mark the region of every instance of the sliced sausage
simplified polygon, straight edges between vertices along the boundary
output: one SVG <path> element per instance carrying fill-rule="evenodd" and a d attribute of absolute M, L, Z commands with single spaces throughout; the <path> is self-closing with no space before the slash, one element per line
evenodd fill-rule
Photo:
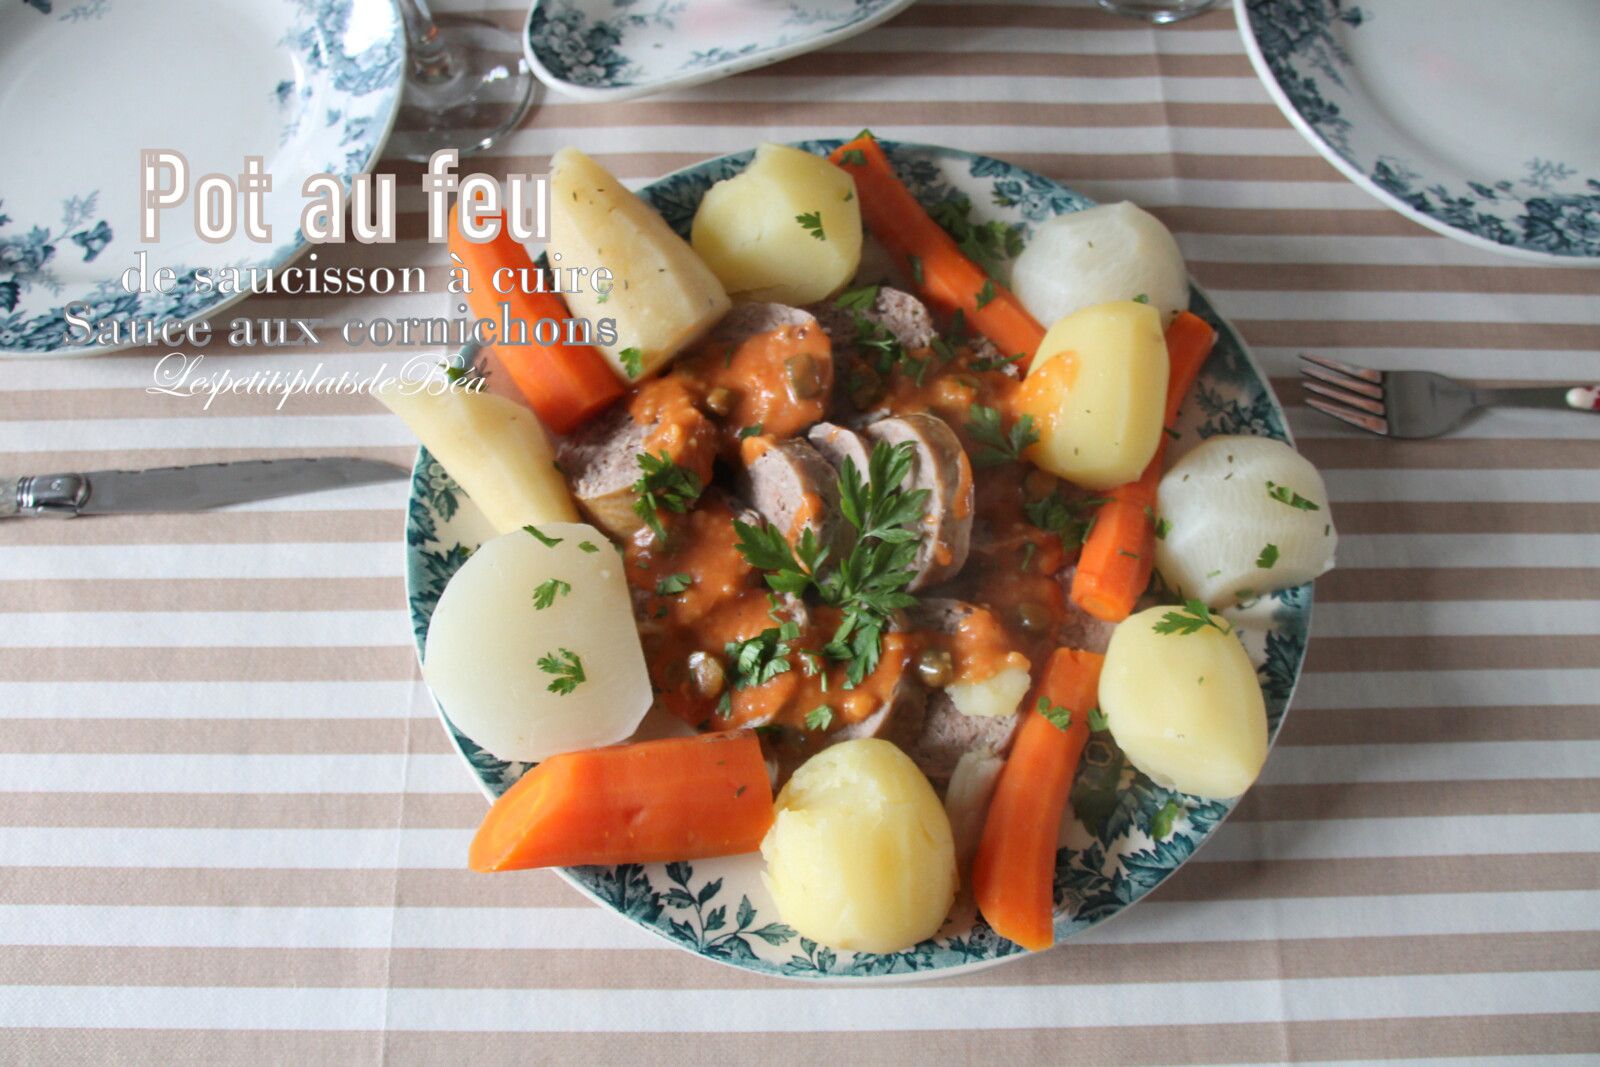
<path fill-rule="evenodd" d="M 740 493 L 762 517 L 792 543 L 797 543 L 803 531 L 810 529 L 822 544 L 831 547 L 838 545 L 844 532 L 844 521 L 838 511 L 838 479 L 835 470 L 812 445 L 798 438 L 779 440 L 756 438 L 744 442 L 742 453 L 745 463 L 738 479 Z"/>
<path fill-rule="evenodd" d="M 920 731 L 906 752 L 933 783 L 941 787 L 948 781 L 963 754 L 981 747 L 1000 754 L 1008 750 L 1024 717 L 1018 714 L 996 717 L 967 715 L 958 711 L 945 691 L 935 690 L 929 694 Z"/>
<path fill-rule="evenodd" d="M 809 306 L 833 344 L 835 366 L 833 410 L 843 419 L 858 426 L 886 415 L 877 405 L 885 389 L 881 374 L 859 347 L 859 328 L 855 311 L 840 307 L 833 300 Z M 880 287 L 873 304 L 859 313 L 866 321 L 882 327 L 908 352 L 927 348 L 938 335 L 932 317 L 927 307 L 913 295 L 891 287 Z"/>
<path fill-rule="evenodd" d="M 590 422 L 563 441 L 558 451 L 558 462 L 581 509 L 599 527 L 615 539 L 626 540 L 646 524 L 633 509 L 637 498 L 632 488 L 641 476 L 639 454 L 664 455 L 694 474 L 702 488 L 710 483 L 717 442 L 716 428 L 695 405 L 693 393 L 681 379 L 657 378 L 640 385 L 632 396 Z"/>
<path fill-rule="evenodd" d="M 871 307 L 860 310 L 864 318 L 887 329 L 906 350 L 913 351 L 928 347 L 938 334 L 928 307 L 912 294 L 882 285 Z M 806 309 L 812 313 L 827 333 L 836 351 L 854 350 L 856 346 L 857 328 L 854 312 L 830 300 L 811 305 Z"/>
<path fill-rule="evenodd" d="M 677 372 L 705 390 L 705 401 L 727 426 L 730 449 L 737 446 L 736 433 L 760 423 L 765 434 L 785 438 L 802 432 L 810 425 L 828 416 L 834 388 L 834 368 L 831 341 L 810 312 L 781 304 L 755 303 L 736 305 L 692 355 L 680 362 Z M 748 344 L 764 337 L 771 339 L 767 343 Z"/>
<path fill-rule="evenodd" d="M 917 731 L 901 746 L 937 787 L 945 785 L 964 753 L 979 749 L 1002 755 L 1009 749 L 1022 720 L 1020 713 L 996 717 L 967 715 L 959 711 L 943 688 L 929 691 Z M 908 612 L 908 621 L 913 629 L 954 635 L 968 616 L 981 609 L 967 602 L 946 598 L 926 598 Z"/>
<path fill-rule="evenodd" d="M 974 508 L 974 488 L 970 462 L 955 432 L 940 418 L 922 412 L 882 419 L 867 426 L 863 432 L 870 442 L 882 441 L 894 445 L 909 441 L 914 447 L 910 488 L 929 490 L 915 565 L 917 573 L 909 587 L 913 591 L 940 583 L 956 575 L 965 564 L 970 547 Z"/>
<path fill-rule="evenodd" d="M 859 473 L 865 478 L 870 458 L 870 448 L 860 435 L 851 429 L 832 423 L 825 422 L 814 425 L 808 433 L 807 437 L 811 444 L 828 462 L 836 470 L 842 470 L 845 458 L 850 459 Z"/>
<path fill-rule="evenodd" d="M 560 467 L 565 474 L 575 499 L 587 517 L 608 535 L 623 541 L 644 525 L 633 509 L 635 498 L 632 487 L 640 476 L 637 456 L 643 452 L 647 436 L 657 427 L 640 423 L 632 416 L 626 403 L 620 403 L 581 427 L 561 444 L 558 453 Z"/>
<path fill-rule="evenodd" d="M 1076 568 L 1075 564 L 1063 568 L 1058 574 L 1065 595 L 1063 599 L 1063 617 L 1057 633 L 1058 643 L 1063 646 L 1103 654 L 1107 647 L 1116 624 L 1099 619 L 1082 610 L 1070 599 L 1070 591 Z"/>

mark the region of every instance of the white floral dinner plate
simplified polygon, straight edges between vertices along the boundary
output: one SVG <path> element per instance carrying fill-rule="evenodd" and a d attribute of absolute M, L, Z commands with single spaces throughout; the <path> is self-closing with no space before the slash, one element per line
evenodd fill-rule
<path fill-rule="evenodd" d="M 762 882 L 760 857 L 750 855 L 688 862 L 566 869 L 563 876 L 594 900 L 692 953 L 759 973 L 809 979 L 881 979 L 949 973 L 1027 954 L 969 915 L 951 921 L 936 937 L 901 952 L 885 954 L 838 952 L 800 936 L 783 922 Z M 1092 739 L 1062 828 L 1055 883 L 1057 941 L 1091 928 L 1134 904 L 1187 860 L 1232 809 L 1233 803 L 1186 796 L 1164 789 L 1129 767 L 1107 734 Z M 1025 234 L 1053 215 L 1090 207 L 1092 202 L 1051 180 L 1002 161 L 948 148 L 884 143 L 900 175 L 926 206 L 961 195 L 970 200 L 974 222 L 998 220 Z M 415 464 L 406 530 L 408 598 L 420 655 L 433 609 L 449 578 L 482 540 L 488 527 L 477 510 L 424 449 Z M 1191 290 L 1191 308 L 1218 328 L 1219 342 L 1180 414 L 1176 454 L 1214 434 L 1250 434 L 1290 440 L 1283 411 L 1238 336 L 1198 289 Z M 1313 590 L 1309 584 L 1266 597 L 1233 616 L 1260 671 L 1272 738 L 1276 737 L 1300 673 L 1311 619 Z M 713 183 L 742 171 L 752 156 L 748 152 L 712 159 L 663 178 L 639 191 L 685 237 L 699 200 Z M 441 708 L 443 726 L 487 797 L 497 797 L 527 769 L 528 764 L 500 761 L 457 731 Z M 823 155 L 838 141 L 811 141 L 799 146 Z"/>
<path fill-rule="evenodd" d="M 699 84 L 768 65 L 860 34 L 910 6 L 915 0 L 535 0 L 525 27 L 524 50 L 534 72 L 550 87 L 578 99 L 615 101 Z"/>
<path fill-rule="evenodd" d="M 68 304 L 88 304 L 87 319 L 190 320 L 218 311 L 239 297 L 196 285 L 196 268 L 280 266 L 304 248 L 298 226 L 304 178 L 323 171 L 347 180 L 375 162 L 397 110 L 406 45 L 395 0 L 260 0 L 248 3 L 183 0 L 5 0 L 0 7 L 0 122 L 5 147 L 0 172 L 0 356 L 60 356 L 112 350 L 73 341 L 64 314 Z M 206 174 L 238 175 L 247 156 L 260 155 L 275 184 L 264 200 L 273 242 L 253 243 L 241 232 L 226 244 L 206 244 L 195 231 L 191 201 L 164 213 L 159 243 L 138 241 L 140 149 L 175 148 L 190 161 L 190 185 Z M 130 294 L 119 283 L 142 249 L 148 252 L 148 272 L 169 266 L 178 277 L 173 292 Z"/>
<path fill-rule="evenodd" d="M 1360 186 L 1419 224 L 1469 244 L 1519 257 L 1571 265 L 1600 265 L 1600 80 L 1595 64 L 1600 51 L 1600 2 L 1585 0 L 1234 0 L 1237 20 L 1253 65 L 1279 108 L 1328 160 Z"/>

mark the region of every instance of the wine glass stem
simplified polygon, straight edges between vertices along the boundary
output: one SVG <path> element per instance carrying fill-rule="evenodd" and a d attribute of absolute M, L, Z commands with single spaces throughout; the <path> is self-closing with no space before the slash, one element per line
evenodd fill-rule
<path fill-rule="evenodd" d="M 399 5 L 406 23 L 410 45 L 411 79 L 431 84 L 444 82 L 455 76 L 458 70 L 456 62 L 439 30 L 426 0 L 399 0 Z"/>

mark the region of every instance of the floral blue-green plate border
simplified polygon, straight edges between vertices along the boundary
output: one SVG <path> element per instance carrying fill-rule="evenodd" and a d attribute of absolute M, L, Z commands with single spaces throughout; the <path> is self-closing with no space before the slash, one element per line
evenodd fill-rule
<path fill-rule="evenodd" d="M 244 6 L 173 0 L 5 0 L 0 5 L 0 128 L 5 134 L 6 165 L 0 173 L 0 358 L 102 354 L 123 346 L 84 345 L 69 338 L 64 309 L 82 303 L 90 320 L 191 321 L 215 314 L 243 297 L 196 284 L 199 268 L 284 266 L 306 249 L 299 224 L 302 182 L 313 173 L 331 173 L 346 183 L 377 161 L 398 111 L 407 43 L 396 0 L 263 0 Z M 188 202 L 164 215 L 161 241 L 146 245 L 137 240 L 139 151 L 171 147 L 190 157 L 190 185 L 210 171 L 237 175 L 247 155 L 261 155 L 274 186 L 264 199 L 274 242 L 252 243 L 241 233 L 225 244 L 206 244 L 195 234 Z M 141 249 L 148 253 L 149 272 L 168 266 L 177 277 L 169 292 L 128 293 L 118 282 Z"/>
<path fill-rule="evenodd" d="M 618 101 L 674 89 L 682 89 L 764 66 L 862 34 L 910 6 L 913 0 L 647 0 L 535 0 L 524 28 L 524 52 L 533 71 L 551 88 L 576 99 Z"/>
<path fill-rule="evenodd" d="M 998 936 L 980 919 L 962 918 L 928 941 L 892 955 L 836 951 L 799 936 L 782 922 L 760 879 L 760 858 L 754 855 L 680 863 L 570 868 L 560 873 L 588 896 L 689 952 L 760 974 L 806 979 L 875 980 L 948 974 L 1026 955 L 1025 950 Z M 1055 932 L 1059 942 L 1117 915 L 1155 888 L 1185 862 L 1231 811 L 1234 802 L 1205 800 L 1170 792 L 1128 767 L 1105 735 L 1097 735 L 1079 779 L 1057 859 Z M 996 159 L 947 148 L 885 142 L 896 168 L 925 206 L 962 194 L 970 199 L 975 220 L 998 220 L 1027 232 L 1051 216 L 1091 206 L 1091 201 L 1049 179 Z M 419 656 L 433 608 L 451 575 L 480 541 L 481 517 L 425 450 L 418 450 L 406 525 L 407 590 Z M 1175 454 L 1214 434 L 1253 434 L 1291 441 L 1283 411 L 1234 330 L 1198 289 L 1192 289 L 1191 308 L 1218 328 L 1219 342 L 1180 415 Z M 1271 738 L 1276 738 L 1301 670 L 1313 608 L 1310 584 L 1266 597 L 1234 615 L 1258 670 L 1266 698 Z M 744 169 L 750 151 L 706 161 L 660 179 L 639 192 L 685 236 L 700 198 L 711 185 Z M 443 726 L 488 798 L 498 796 L 526 770 L 527 764 L 499 761 L 456 730 L 441 707 Z M 808 141 L 799 146 L 822 155 L 838 141 Z"/>
<path fill-rule="evenodd" d="M 1600 48 L 1600 13 L 1590 0 L 1542 0 L 1535 4 L 1494 3 L 1488 13 L 1464 7 L 1460 0 L 1234 0 L 1235 15 L 1249 58 L 1272 99 L 1297 130 L 1337 169 L 1389 207 L 1430 229 L 1473 246 L 1516 257 L 1571 266 L 1600 266 L 1600 94 L 1548 89 L 1532 76 L 1594 84 L 1593 53 Z M 1479 58 L 1517 73 L 1520 90 L 1512 96 L 1497 82 L 1472 76 L 1485 68 Z"/>

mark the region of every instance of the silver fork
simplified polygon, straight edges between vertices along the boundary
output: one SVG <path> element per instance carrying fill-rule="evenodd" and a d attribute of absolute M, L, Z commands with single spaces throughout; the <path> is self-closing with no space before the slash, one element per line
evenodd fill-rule
<path fill-rule="evenodd" d="M 1480 407 L 1499 406 L 1600 412 L 1600 386 L 1548 386 L 1509 388 L 1475 388 L 1438 374 L 1416 371 L 1380 371 L 1302 354 L 1302 385 L 1311 395 L 1306 397 L 1307 405 L 1332 417 L 1376 434 L 1399 438 L 1429 438 L 1447 433 Z"/>

